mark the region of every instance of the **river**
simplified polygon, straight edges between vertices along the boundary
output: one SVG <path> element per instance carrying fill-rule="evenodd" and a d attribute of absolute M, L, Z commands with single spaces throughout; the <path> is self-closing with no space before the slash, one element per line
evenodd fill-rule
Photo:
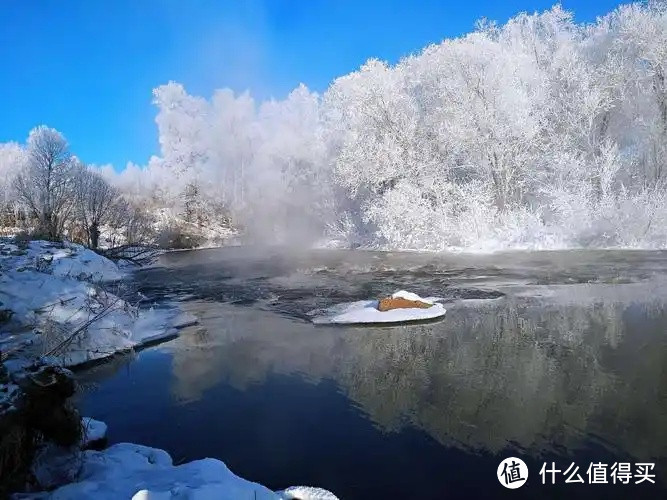
<path fill-rule="evenodd" d="M 198 317 L 200 324 L 184 329 L 179 338 L 77 373 L 84 391 L 77 401 L 82 413 L 108 422 L 110 442 L 130 441 L 166 449 L 178 463 L 209 456 L 223 460 L 235 473 L 275 489 L 297 484 L 319 485 L 336 493 L 341 499 L 515 497 L 622 498 L 667 497 L 667 252 L 629 251 L 583 251 L 511 252 L 488 255 L 403 253 L 234 247 L 165 254 L 159 267 L 136 272 L 132 286 L 145 297 L 143 304 L 174 303 Z M 389 327 L 317 327 L 310 322 L 312 311 L 344 302 L 383 296 L 399 289 L 445 298 L 447 315 L 439 322 Z M 564 472 L 573 462 L 586 483 L 589 464 L 623 462 L 655 464 L 656 483 L 595 485 L 565 484 L 565 476 L 557 475 L 555 485 L 543 484 L 540 469 L 546 461 Z M 521 458 L 529 467 L 529 481 L 518 490 L 504 490 L 495 474 L 500 461 L 510 456 Z"/>

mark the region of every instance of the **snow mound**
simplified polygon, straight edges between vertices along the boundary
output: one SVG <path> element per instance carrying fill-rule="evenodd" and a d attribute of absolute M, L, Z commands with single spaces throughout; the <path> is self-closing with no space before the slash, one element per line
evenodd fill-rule
<path fill-rule="evenodd" d="M 87 417 L 82 418 L 83 438 L 81 445 L 84 448 L 95 441 L 99 441 L 105 438 L 107 433 L 107 427 L 106 423 Z"/>
<path fill-rule="evenodd" d="M 428 308 L 411 308 L 395 309 L 382 312 L 377 309 L 379 301 L 375 300 L 358 301 L 340 304 L 327 309 L 323 313 L 313 318 L 313 323 L 318 324 L 366 324 L 389 323 L 400 323 L 435 319 L 445 315 L 446 310 L 442 304 L 438 302 L 441 298 L 435 297 L 429 297 L 423 298 L 416 294 L 402 290 L 393 294 L 391 298 L 401 298 L 433 304 Z"/>
<path fill-rule="evenodd" d="M 115 263 L 91 250 L 85 248 L 78 245 L 69 244 L 66 250 L 53 254 L 53 259 L 51 265 L 52 273 L 57 276 L 73 277 L 80 280 L 84 280 L 93 282 L 108 281 L 114 281 L 122 278 L 123 274 Z"/>
<path fill-rule="evenodd" d="M 76 465 L 78 472 L 75 482 L 61 486 L 53 491 L 36 493 L 26 497 L 36 499 L 75 500 L 86 498 L 101 500 L 132 499 L 171 500 L 179 499 L 220 500 L 254 499 L 279 500 L 297 498 L 305 500 L 338 500 L 331 492 L 315 488 L 303 487 L 289 488 L 282 492 L 276 493 L 261 485 L 241 478 L 232 473 L 222 461 L 208 458 L 174 466 L 171 457 L 163 450 L 127 443 L 114 444 L 104 451 L 85 451 Z"/>
<path fill-rule="evenodd" d="M 428 303 L 433 304 L 439 299 L 432 297 L 422 298 L 417 294 L 403 290 L 400 290 L 391 295 L 391 298 L 401 298 L 412 301 Z"/>
<path fill-rule="evenodd" d="M 4 243 L 0 245 L 0 250 L 2 254 L 3 265 L 11 266 L 16 269 L 38 269 L 43 272 L 62 277 L 66 277 L 93 282 L 120 280 L 124 276 L 115 263 L 91 250 L 80 245 L 68 242 L 59 243 L 36 240 L 28 242 L 27 247 L 23 249 L 12 243 Z"/>

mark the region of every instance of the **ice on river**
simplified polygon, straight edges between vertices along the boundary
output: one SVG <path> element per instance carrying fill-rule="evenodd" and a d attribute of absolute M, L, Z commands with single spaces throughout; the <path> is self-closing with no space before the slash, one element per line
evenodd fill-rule
<path fill-rule="evenodd" d="M 399 323 L 428 320 L 445 316 L 446 308 L 439 302 L 440 298 L 436 297 L 429 297 L 423 298 L 416 294 L 402 290 L 393 294 L 391 298 L 402 298 L 414 301 L 419 301 L 432 304 L 430 308 L 402 308 L 382 312 L 378 310 L 379 300 L 364 300 L 340 304 L 319 312 L 321 313 L 313 318 L 313 323 L 318 324 L 366 324 L 389 323 Z"/>

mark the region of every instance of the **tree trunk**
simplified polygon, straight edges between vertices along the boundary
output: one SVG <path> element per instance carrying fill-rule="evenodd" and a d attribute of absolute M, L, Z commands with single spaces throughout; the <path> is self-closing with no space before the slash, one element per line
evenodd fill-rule
<path fill-rule="evenodd" d="M 90 227 L 89 232 L 90 241 L 90 245 L 92 249 L 97 249 L 99 241 L 99 237 L 100 233 L 97 223 L 93 223 Z"/>
<path fill-rule="evenodd" d="M 39 234 L 43 235 L 50 241 L 57 241 L 59 234 L 58 230 L 57 217 L 53 213 L 49 212 L 43 213 L 40 222 Z"/>

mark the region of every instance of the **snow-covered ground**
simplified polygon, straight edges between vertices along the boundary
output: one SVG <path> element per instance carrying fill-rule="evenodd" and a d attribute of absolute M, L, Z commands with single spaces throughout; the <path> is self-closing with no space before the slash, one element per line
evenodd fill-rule
<path fill-rule="evenodd" d="M 179 499 L 218 500 L 264 499 L 269 500 L 299 499 L 304 500 L 337 500 L 336 496 L 325 490 L 312 487 L 298 486 L 275 492 L 259 484 L 241 478 L 230 471 L 222 461 L 210 457 L 175 466 L 169 454 L 162 450 L 129 443 L 118 443 L 102 451 L 88 450 L 80 453 L 76 450 L 68 450 L 51 446 L 42 451 L 35 462 L 32 473 L 44 484 L 56 488 L 52 491 L 29 494 L 22 498 L 63 500 L 96 499 L 106 500 L 129 499 L 137 500 L 144 499 L 158 500 Z M 97 439 L 103 438 L 106 431 L 106 424 L 84 417 L 84 423 L 92 424 L 91 428 Z M 85 442 L 90 440 L 92 435 L 88 434 Z"/>
<path fill-rule="evenodd" d="M 64 366 L 72 366 L 109 356 L 117 352 L 138 347 L 146 343 L 175 335 L 178 328 L 196 320 L 176 309 L 140 309 L 123 299 L 122 286 L 117 282 L 123 275 L 117 264 L 77 244 L 31 241 L 23 248 L 14 243 L 0 242 L 0 309 L 11 315 L 10 321 L 0 327 L 0 348 L 3 352 L 29 358 L 47 356 L 51 362 Z"/>
<path fill-rule="evenodd" d="M 413 321 L 420 321 L 438 318 L 444 316 L 446 312 L 445 306 L 438 302 L 441 298 L 435 297 L 429 297 L 423 298 L 416 294 L 402 290 L 393 294 L 391 298 L 402 298 L 413 301 L 418 301 L 433 305 L 427 308 L 407 308 L 395 309 L 383 312 L 378 310 L 379 300 L 364 300 L 340 304 L 324 310 L 313 312 L 313 323 L 318 324 L 365 324 L 388 323 L 401 323 Z"/>

